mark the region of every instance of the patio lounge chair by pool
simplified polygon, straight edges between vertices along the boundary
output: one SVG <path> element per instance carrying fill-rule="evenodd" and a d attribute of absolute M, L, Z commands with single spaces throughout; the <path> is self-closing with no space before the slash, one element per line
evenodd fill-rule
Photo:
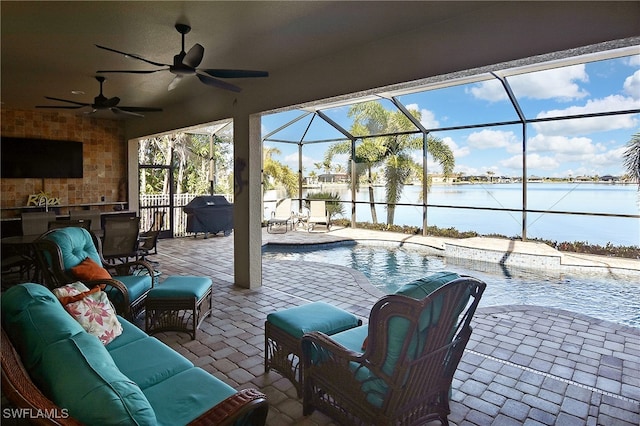
<path fill-rule="evenodd" d="M 310 200 L 309 203 L 310 203 L 309 216 L 307 220 L 307 229 L 310 233 L 318 223 L 326 226 L 327 231 L 329 231 L 331 225 L 330 222 L 330 216 L 327 210 L 326 206 L 326 202 L 323 200 Z"/>
<path fill-rule="evenodd" d="M 294 214 L 292 210 L 292 201 L 290 198 L 286 198 L 277 202 L 276 208 L 274 212 L 272 212 L 271 217 L 267 223 L 267 233 L 274 233 L 274 229 L 281 229 L 284 224 L 284 232 L 285 234 L 290 226 L 293 230 L 293 218 Z"/>

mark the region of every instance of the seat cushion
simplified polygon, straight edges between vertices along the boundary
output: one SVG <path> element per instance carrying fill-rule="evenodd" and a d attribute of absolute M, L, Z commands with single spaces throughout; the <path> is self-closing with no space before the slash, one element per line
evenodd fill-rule
<path fill-rule="evenodd" d="M 170 377 L 163 381 L 143 390 L 156 415 L 157 423 L 160 426 L 164 425 L 169 426 L 184 425 L 195 419 L 208 410 L 230 396 L 237 392 L 230 386 L 198 367 L 194 367 Z"/>
<path fill-rule="evenodd" d="M 135 341 L 113 350 L 109 351 L 116 365 L 122 373 L 132 380 L 143 390 L 163 381 L 172 376 L 193 367 L 192 363 L 184 357 L 166 345 L 155 338 L 151 337 L 146 338 Z M 148 354 L 153 354 L 152 358 Z"/>
<path fill-rule="evenodd" d="M 195 298 L 199 300 L 205 295 L 212 285 L 212 279 L 202 276 L 169 276 L 153 288 L 149 293 L 148 299 L 163 298 Z"/>
<path fill-rule="evenodd" d="M 357 352 L 362 352 L 362 343 L 364 339 L 368 333 L 368 326 L 367 324 L 352 328 L 348 330 L 332 335 L 332 340 L 340 344 L 350 350 Z"/>
<path fill-rule="evenodd" d="M 141 296 L 146 292 L 152 287 L 152 278 L 147 275 L 126 275 L 122 276 L 114 276 L 113 278 L 123 283 L 127 289 L 129 294 L 129 298 L 130 302 L 134 301 Z M 117 298 L 118 297 L 115 293 L 115 290 L 112 289 L 107 291 L 111 297 Z"/>
<path fill-rule="evenodd" d="M 110 352 L 118 348 L 126 345 L 130 343 L 138 340 L 147 338 L 149 336 L 139 328 L 122 317 L 117 315 L 118 320 L 121 325 L 123 330 L 121 335 L 117 337 L 107 345 L 104 347 Z"/>
<path fill-rule="evenodd" d="M 155 414 L 141 389 L 131 380 L 120 372 L 102 343 L 95 337 L 83 331 L 67 339 L 61 340 L 50 345 L 44 350 L 41 363 L 30 372 L 33 379 L 48 397 L 59 406 L 69 410 L 71 416 L 88 425 L 123 424 L 152 425 L 156 424 Z"/>
<path fill-rule="evenodd" d="M 368 368 L 358 368 L 358 363 L 352 363 L 351 368 L 356 374 L 355 378 L 362 383 L 362 390 L 367 396 L 367 400 L 373 405 L 379 407 L 381 406 L 388 389 L 385 383 L 372 374 Z M 362 343 L 368 333 L 368 325 L 363 325 L 336 334 L 332 336 L 332 340 L 355 352 L 362 352 Z"/>
<path fill-rule="evenodd" d="M 312 331 L 319 331 L 331 335 L 357 326 L 359 320 L 355 315 L 329 304 L 324 302 L 315 302 L 280 311 L 268 314 L 267 321 L 281 329 L 296 338 L 300 338 L 306 333 Z"/>

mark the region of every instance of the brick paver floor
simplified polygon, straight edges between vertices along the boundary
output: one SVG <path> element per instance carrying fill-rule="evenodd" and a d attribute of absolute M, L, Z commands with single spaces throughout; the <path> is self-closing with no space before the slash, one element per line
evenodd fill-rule
<path fill-rule="evenodd" d="M 455 376 L 449 418 L 452 425 L 623 425 L 638 426 L 640 422 L 640 330 L 566 311 L 536 306 L 500 306 L 479 308 L 473 322 L 474 331 Z M 233 286 L 233 237 L 216 236 L 205 239 L 201 236 L 158 241 L 158 254 L 150 258 L 158 262 L 163 277 L 170 275 L 204 275 L 212 278 L 215 309 L 198 330 L 196 341 L 183 333 L 161 333 L 156 336 L 199 366 L 235 388 L 255 387 L 267 395 L 271 407 L 266 425 L 334 425 L 330 418 L 317 412 L 308 417 L 302 416 L 302 405 L 292 384 L 274 371 L 264 373 L 264 324 L 267 313 L 314 301 L 323 300 L 352 312 L 367 322 L 369 309 L 381 295 L 360 272 L 347 268 L 318 263 L 286 261 L 264 261 L 262 286 L 252 291 Z M 332 234 L 291 232 L 281 235 L 263 234 L 265 240 L 293 243 L 331 241 Z"/>
<path fill-rule="evenodd" d="M 577 313 L 536 306 L 500 306 L 479 308 L 473 321 L 474 331 L 455 376 L 449 420 L 454 425 L 640 425 L 640 329 L 591 318 Z M 255 387 L 265 393 L 271 403 L 267 425 L 332 425 L 331 419 L 317 412 L 307 418 L 302 415 L 302 406 L 291 383 L 276 372 L 264 373 L 264 322 L 269 312 L 319 300 L 326 301 L 356 314 L 366 322 L 369 309 L 381 295 L 360 272 L 347 268 L 318 263 L 285 261 L 263 261 L 263 286 L 252 291 L 233 286 L 233 237 L 187 238 L 160 241 L 157 256 L 163 275 L 198 274 L 210 276 L 214 283 L 214 311 L 198 331 L 197 340 L 191 341 L 186 334 L 164 333 L 156 336 L 211 373 L 236 388 Z M 281 236 L 264 234 L 265 241 L 308 242 L 309 233 L 289 232 Z M 318 241 L 330 239 L 329 234 L 317 234 Z"/>

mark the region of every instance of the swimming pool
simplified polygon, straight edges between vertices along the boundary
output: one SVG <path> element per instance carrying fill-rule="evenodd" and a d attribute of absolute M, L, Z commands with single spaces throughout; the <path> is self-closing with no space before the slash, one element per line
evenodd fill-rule
<path fill-rule="evenodd" d="M 417 246 L 364 243 L 321 246 L 317 245 L 311 247 L 268 245 L 263 248 L 263 259 L 305 261 L 326 263 L 353 268 L 363 273 L 375 287 L 386 293 L 392 293 L 403 284 L 438 271 L 449 270 L 475 277 L 487 282 L 487 287 L 479 306 L 516 305 L 538 305 L 564 309 L 597 318 L 640 328 L 640 299 L 638 295 L 640 288 L 637 279 L 596 275 L 561 274 L 512 268 L 501 265 L 473 262 L 447 263 L 447 259 L 428 254 Z"/>

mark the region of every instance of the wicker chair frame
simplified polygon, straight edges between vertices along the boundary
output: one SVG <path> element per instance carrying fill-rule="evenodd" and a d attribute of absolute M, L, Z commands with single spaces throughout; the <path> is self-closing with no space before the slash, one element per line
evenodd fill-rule
<path fill-rule="evenodd" d="M 73 282 L 78 281 L 69 271 L 65 270 L 62 253 L 58 245 L 45 237 L 51 233 L 56 232 L 55 228 L 39 236 L 34 242 L 38 271 L 41 275 L 43 283 L 50 289 L 56 288 Z M 130 320 L 134 320 L 144 312 L 146 299 L 148 291 L 144 293 L 134 300 L 130 299 L 126 286 L 121 282 L 115 279 L 102 279 L 84 282 L 89 287 L 103 285 L 105 290 L 110 294 L 112 290 L 120 293 L 121 297 L 111 299 L 117 313 Z M 142 270 L 152 278 L 152 288 L 155 282 L 155 273 L 152 265 L 148 261 L 139 260 L 116 264 L 107 263 L 102 254 L 101 240 L 92 232 L 87 231 L 91 236 L 103 266 L 112 274 L 123 276 L 132 274 L 134 270 L 138 271 Z"/>
<path fill-rule="evenodd" d="M 68 416 L 67 412 L 46 397 L 32 381 L 11 341 L 2 328 L 0 348 L 1 352 L 1 374 L 2 392 L 15 408 L 30 409 L 34 413 L 47 413 L 47 416 L 37 416 L 29 420 L 31 424 L 42 425 L 76 426 L 82 424 L 75 418 Z M 188 424 L 194 426 L 221 426 L 234 425 L 261 426 L 265 424 L 268 411 L 268 404 L 265 395 L 255 389 L 250 388 L 241 390 L 216 405 Z"/>
<path fill-rule="evenodd" d="M 265 373 L 272 369 L 279 372 L 282 376 L 290 380 L 296 389 L 298 397 L 302 397 L 303 387 L 302 385 L 304 377 L 303 371 L 304 367 L 302 360 L 302 343 L 301 339 L 295 337 L 268 321 L 265 321 L 265 357 L 264 361 Z M 362 321 L 358 320 L 358 326 L 362 325 Z"/>
<path fill-rule="evenodd" d="M 344 425 L 423 425 L 430 421 L 437 420 L 448 426 L 449 396 L 454 374 L 472 332 L 470 324 L 486 284 L 474 278 L 464 277 L 446 284 L 421 300 L 412 299 L 401 295 L 388 295 L 379 300 L 372 309 L 370 315 L 367 346 L 363 353 L 353 352 L 340 345 L 323 333 L 313 332 L 305 334 L 302 339 L 304 370 L 303 413 L 309 416 L 316 408 Z M 384 365 L 391 337 L 387 331 L 390 321 L 403 318 L 409 325 L 400 355 L 392 371 L 385 372 Z M 375 395 L 382 401 L 380 406 L 373 405 L 368 399 L 372 396 L 363 391 L 363 383 L 355 378 L 358 371 L 371 373 L 386 392 Z M 430 325 L 421 332 L 420 321 L 430 314 Z M 433 317 L 438 310 L 434 301 L 441 305 L 439 317 Z M 417 339 L 421 344 L 413 345 L 411 339 Z"/>

